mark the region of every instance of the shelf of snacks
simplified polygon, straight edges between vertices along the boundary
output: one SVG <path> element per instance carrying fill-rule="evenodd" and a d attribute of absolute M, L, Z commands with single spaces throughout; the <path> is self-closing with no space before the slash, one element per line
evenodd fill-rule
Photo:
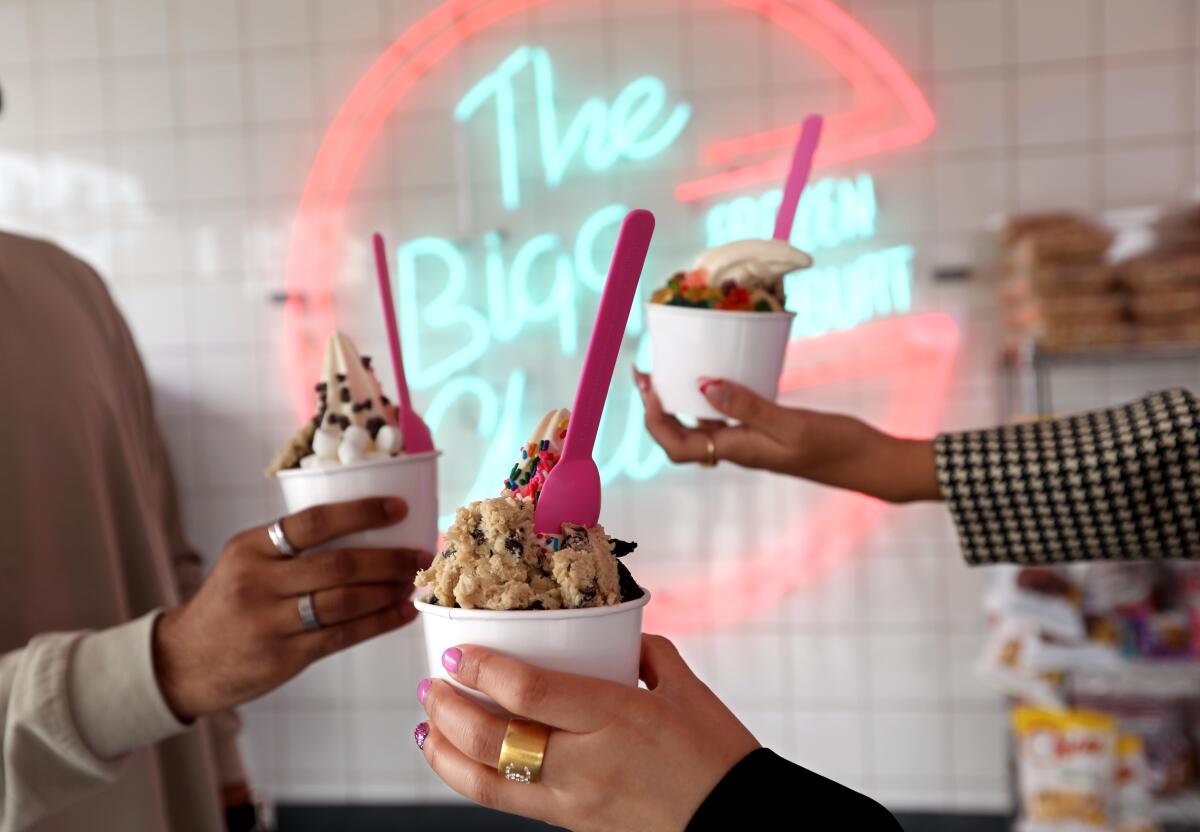
<path fill-rule="evenodd" d="M 991 629 L 976 668 L 1012 701 L 1012 740 L 1019 829 L 1037 832 L 1090 829 L 1123 832 L 1200 829 L 1200 564 L 1108 561 L 1057 568 L 1004 568 L 984 600 Z M 1102 222 L 1066 212 L 1012 217 L 1000 232 L 999 298 L 1004 333 L 1005 419 L 1017 417 L 1019 370 L 1033 371 L 1037 414 L 1053 413 L 1052 378 L 1058 368 L 1095 364 L 1124 365 L 1176 362 L 1189 378 L 1200 365 L 1200 205 L 1177 210 L 1136 212 Z"/>
<path fill-rule="evenodd" d="M 1106 562 L 1051 568 L 1000 568 L 984 602 L 991 630 L 975 669 L 1013 702 L 1012 727 L 1020 822 L 1015 828 L 1043 832 L 1071 829 L 1157 830 L 1200 829 L 1200 564 Z"/>
<path fill-rule="evenodd" d="M 1095 668 L 1071 673 L 1068 678 L 1071 697 L 1084 697 L 1105 695 L 1139 697 L 1150 699 L 1181 699 L 1200 695 L 1200 661 L 1126 660 L 1118 659 L 1110 668 Z"/>
<path fill-rule="evenodd" d="M 1001 259 L 999 295 L 1002 304 L 1004 325 L 1010 344 L 1032 342 L 1038 354 L 1045 356 L 1111 351 L 1122 353 L 1200 347 L 1200 207 L 1161 212 L 1136 234 L 1142 242 L 1134 247 L 1113 245 L 1118 235 L 1105 224 L 1073 213 L 1028 214 L 1011 218 L 1000 233 Z"/>

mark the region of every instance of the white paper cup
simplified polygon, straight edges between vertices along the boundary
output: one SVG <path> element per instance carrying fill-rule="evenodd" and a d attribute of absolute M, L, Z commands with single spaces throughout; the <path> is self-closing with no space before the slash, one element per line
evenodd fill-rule
<path fill-rule="evenodd" d="M 648 303 L 647 321 L 652 343 L 653 384 L 667 412 L 701 418 L 724 418 L 699 391 L 698 380 L 703 377 L 730 379 L 772 401 L 776 398 L 794 314 L 790 312 L 744 312 L 692 308 Z"/>
<path fill-rule="evenodd" d="M 643 597 L 616 605 L 580 609 L 503 611 L 451 608 L 419 602 L 415 604 L 421 614 L 430 677 L 444 679 L 469 696 L 495 712 L 506 713 L 484 694 L 461 687 L 441 664 L 442 655 L 448 648 L 464 644 L 483 646 L 545 669 L 589 676 L 635 687 L 638 682 L 643 612 L 651 594 L 643 588 Z"/>
<path fill-rule="evenodd" d="M 313 469 L 290 469 L 278 472 L 276 476 L 282 489 L 288 512 L 295 513 L 315 505 L 372 497 L 400 497 L 407 503 L 408 514 L 396 525 L 356 533 L 334 540 L 314 551 L 342 548 L 408 548 L 436 552 L 437 540 L 438 492 L 437 463 L 441 452 L 436 450 L 422 454 L 403 455 L 387 459 Z"/>

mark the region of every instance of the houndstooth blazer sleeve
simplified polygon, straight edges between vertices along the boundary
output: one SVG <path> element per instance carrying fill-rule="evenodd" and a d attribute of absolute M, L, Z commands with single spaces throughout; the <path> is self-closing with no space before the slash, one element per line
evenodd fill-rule
<path fill-rule="evenodd" d="M 1037 564 L 1086 560 L 1200 558 L 1200 406 L 1190 393 L 1178 389 L 1157 393 L 1122 407 L 1052 420 L 937 436 L 934 456 L 940 485 L 958 531 L 964 556 L 971 565 L 1002 563 Z"/>

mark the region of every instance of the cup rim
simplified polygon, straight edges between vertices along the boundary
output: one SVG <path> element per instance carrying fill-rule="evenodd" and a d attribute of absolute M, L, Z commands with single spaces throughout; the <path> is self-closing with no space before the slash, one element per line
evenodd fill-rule
<path fill-rule="evenodd" d="M 514 620 L 518 621 L 596 618 L 628 612 L 645 606 L 651 599 L 651 592 L 643 587 L 643 595 L 639 598 L 616 605 L 575 609 L 545 610 L 501 610 L 449 608 L 414 600 L 414 604 L 420 613 L 453 620 Z"/>
<path fill-rule="evenodd" d="M 776 321 L 782 319 L 794 319 L 797 313 L 785 310 L 781 312 L 769 311 L 749 311 L 727 310 L 678 306 L 667 304 L 648 302 L 647 307 L 648 315 L 652 312 L 681 315 L 705 315 L 716 313 L 733 318 L 740 318 L 747 321 L 753 320 Z"/>
<path fill-rule="evenodd" d="M 287 469 L 276 472 L 275 477 L 279 479 L 298 479 L 306 477 L 327 476 L 350 473 L 373 467 L 382 467 L 390 465 L 405 465 L 437 458 L 442 454 L 442 450 L 436 450 L 415 454 L 403 454 L 385 459 L 364 460 L 347 465 L 343 464 L 321 468 L 302 469 L 298 468 Z"/>

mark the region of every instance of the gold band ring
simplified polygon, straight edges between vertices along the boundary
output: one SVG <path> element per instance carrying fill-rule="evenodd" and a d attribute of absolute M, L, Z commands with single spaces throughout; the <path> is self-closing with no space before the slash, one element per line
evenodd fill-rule
<path fill-rule="evenodd" d="M 701 467 L 711 468 L 717 465 L 716 447 L 715 442 L 711 435 L 705 435 L 707 445 L 706 448 L 706 458 L 700 462 Z"/>
<path fill-rule="evenodd" d="M 497 769 L 499 773 L 509 780 L 522 783 L 536 783 L 540 780 L 544 757 L 551 730 L 539 723 L 518 719 L 513 719 L 509 721 L 502 745 Z"/>

